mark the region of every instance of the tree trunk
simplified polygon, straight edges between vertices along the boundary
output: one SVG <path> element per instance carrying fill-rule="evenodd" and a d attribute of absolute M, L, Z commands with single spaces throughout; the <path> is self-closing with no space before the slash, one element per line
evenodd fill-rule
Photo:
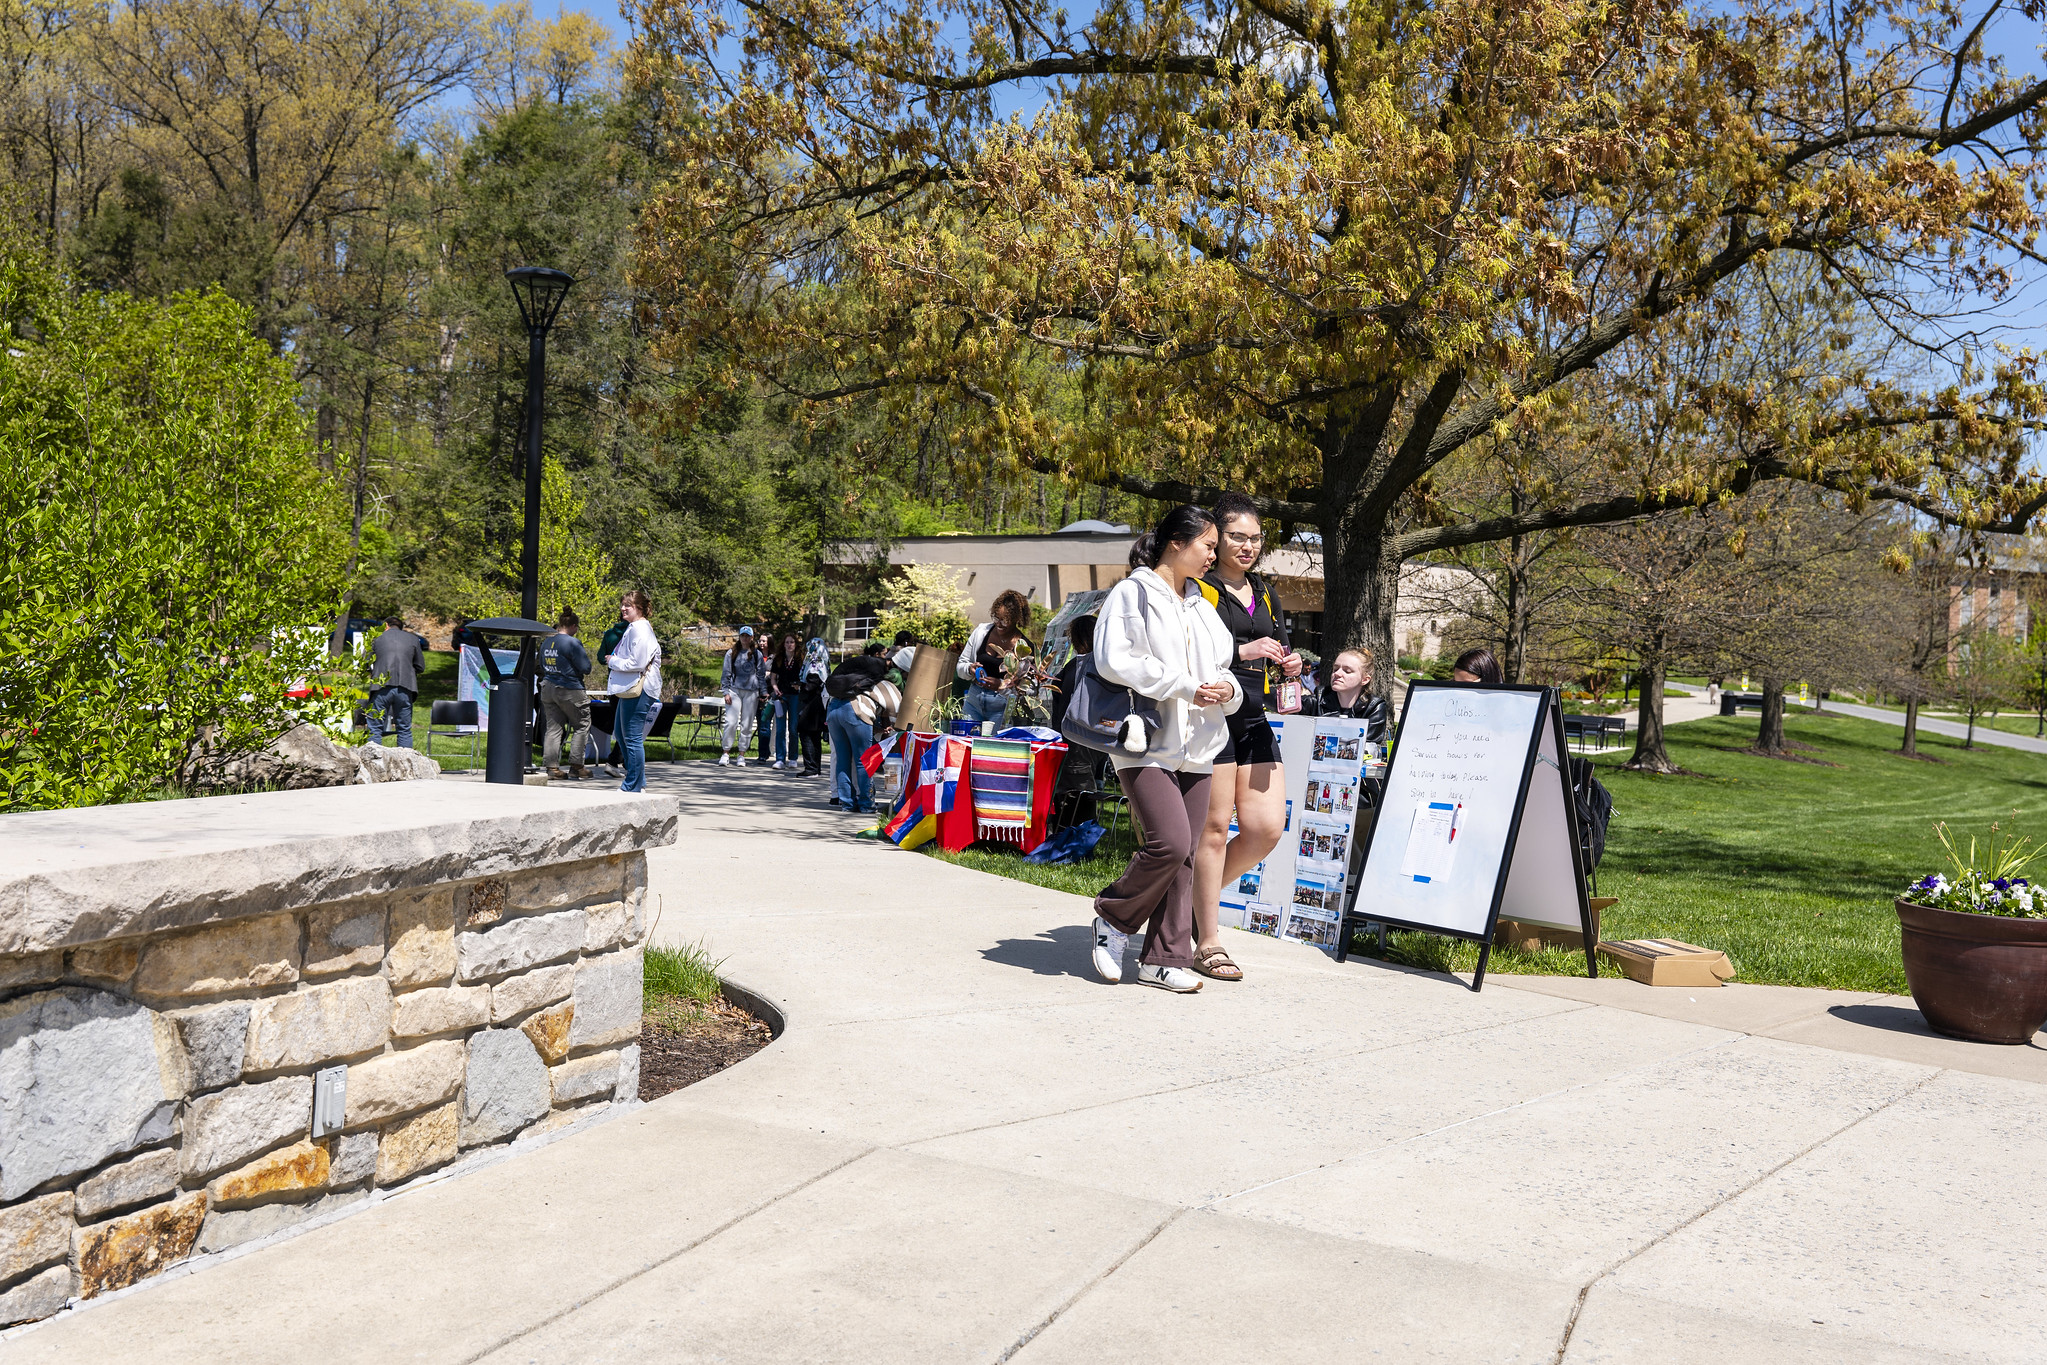
<path fill-rule="evenodd" d="M 1905 703 L 1905 719 L 1901 753 L 1908 757 L 1917 757 L 1916 742 L 1919 702 L 1917 698 L 1908 698 Z"/>
<path fill-rule="evenodd" d="M 1785 686 L 1782 679 L 1766 677 L 1762 681 L 1761 695 L 1762 699 L 1761 718 L 1757 747 L 1763 753 L 1776 755 L 1785 752 L 1784 722 Z"/>
<path fill-rule="evenodd" d="M 1640 670 L 1641 694 L 1638 709 L 1638 727 L 1634 753 L 1625 765 L 1628 770 L 1669 774 L 1681 771 L 1667 756 L 1663 720 L 1663 687 L 1666 665 L 1660 659 Z"/>
<path fill-rule="evenodd" d="M 1325 660 L 1344 649 L 1365 648 L 1374 662 L 1371 687 L 1375 694 L 1391 702 L 1397 671 L 1396 656 L 1392 634 L 1397 603 L 1400 563 L 1391 557 L 1383 536 L 1376 534 L 1353 536 L 1342 530 L 1339 518 L 1325 518 L 1323 543 L 1324 599 L 1322 650 Z"/>
<path fill-rule="evenodd" d="M 1825 714 L 1824 709 L 1828 691 L 1827 683 L 1822 682 L 1813 683 L 1814 695 L 1813 715 L 1817 716 Z"/>
<path fill-rule="evenodd" d="M 1507 576 L 1507 626 L 1503 664 L 1504 680 L 1518 685 L 1525 680 L 1527 645 L 1529 631 L 1528 580 L 1527 566 L 1523 559 L 1522 537 L 1516 536 L 1510 540 Z"/>
<path fill-rule="evenodd" d="M 1968 750 L 1973 748 L 1973 736 L 1978 714 L 1978 708 L 1972 703 L 1968 710 L 1964 749 Z"/>
<path fill-rule="evenodd" d="M 330 476 L 334 474 L 336 465 L 335 442 L 337 431 L 337 415 L 333 403 L 325 392 L 326 386 L 322 380 L 322 393 L 316 409 L 316 444 L 318 464 L 322 471 Z"/>

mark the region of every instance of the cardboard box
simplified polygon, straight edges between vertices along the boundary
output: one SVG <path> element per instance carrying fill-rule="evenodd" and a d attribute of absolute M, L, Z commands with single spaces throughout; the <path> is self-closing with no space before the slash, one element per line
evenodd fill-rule
<path fill-rule="evenodd" d="M 1496 926 L 1495 943 L 1532 952 L 1547 946 L 1578 950 L 1584 948 L 1582 931 L 1528 923 L 1502 918 Z M 1617 902 L 1615 897 L 1590 897 L 1589 902 L 1595 941 L 1598 941 L 1602 912 Z"/>
<path fill-rule="evenodd" d="M 1735 976 L 1735 970 L 1723 952 L 1668 939 L 1646 939 L 1598 943 L 1597 953 L 1613 962 L 1631 979 L 1653 986 L 1690 987 L 1718 987 Z"/>

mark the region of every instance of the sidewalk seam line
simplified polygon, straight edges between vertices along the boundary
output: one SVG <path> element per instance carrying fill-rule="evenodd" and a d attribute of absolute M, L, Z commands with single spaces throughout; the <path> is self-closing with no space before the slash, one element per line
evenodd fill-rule
<path fill-rule="evenodd" d="M 517 1330 L 463 1358 L 459 1365 L 471 1365 L 613 1293 L 627 1284 L 664 1266 L 747 1220 L 882 1149 L 871 1147 L 852 1155 L 735 1215 L 719 1226 L 595 1290 L 530 1325 Z"/>
<path fill-rule="evenodd" d="M 1056 1308 L 1042 1321 L 1027 1330 L 996 1359 L 995 1365 L 1004 1365 L 1088 1294 L 1112 1276 L 1188 1211 L 1184 1206 L 1172 1210 L 1165 1218 L 1099 1274 L 1090 1280 Z"/>
<path fill-rule="evenodd" d="M 1647 1252 L 1677 1235 L 1715 1211 L 1727 1205 L 1815 1151 L 1915 1094 L 1949 1072 L 1950 1068 L 1939 1068 L 1900 1091 L 1884 1102 L 1820 1138 L 1621 1257 L 1589 1279 L 1579 1290 L 1552 1359 L 1552 1365 L 1563 1365 L 1574 1331 L 1590 1292 L 1599 1283 Z"/>

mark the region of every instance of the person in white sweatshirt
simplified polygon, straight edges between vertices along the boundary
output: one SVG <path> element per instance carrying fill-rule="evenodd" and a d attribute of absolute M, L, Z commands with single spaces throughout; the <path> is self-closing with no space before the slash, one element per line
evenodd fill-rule
<path fill-rule="evenodd" d="M 609 670 L 607 692 L 616 699 L 614 742 L 624 755 L 625 777 L 619 790 L 639 793 L 645 790 L 644 737 L 650 721 L 661 705 L 661 647 L 649 621 L 650 601 L 644 590 L 634 589 L 623 594 L 620 612 L 629 624 L 614 653 L 604 660 Z"/>
<path fill-rule="evenodd" d="M 1197 506 L 1174 507 L 1132 550 L 1133 573 L 1114 587 L 1099 608 L 1095 634 L 1095 667 L 1103 679 L 1156 702 L 1158 723 L 1140 753 L 1123 746 L 1112 753 L 1121 784 L 1143 832 L 1143 843 L 1117 881 L 1102 891 L 1095 901 L 1093 965 L 1103 980 L 1119 982 L 1128 935 L 1146 929 L 1137 980 L 1183 994 L 1200 990 L 1202 980 L 1193 971 L 1193 856 L 1207 816 L 1213 762 L 1229 740 L 1226 716 L 1238 708 L 1244 696 L 1232 670 L 1235 648 L 1231 633 L 1195 584 L 1215 560 L 1219 532 L 1211 513 Z"/>

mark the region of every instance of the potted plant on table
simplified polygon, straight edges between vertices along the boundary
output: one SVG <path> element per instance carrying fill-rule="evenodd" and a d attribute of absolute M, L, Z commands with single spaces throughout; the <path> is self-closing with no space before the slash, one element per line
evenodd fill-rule
<path fill-rule="evenodd" d="M 2030 839 L 2008 837 L 1993 824 L 1990 841 L 1981 849 L 1972 835 L 1965 856 L 1943 822 L 1935 827 L 1953 867 L 1953 876 L 1935 872 L 1912 884 L 1895 902 L 1901 925 L 1901 954 L 1913 998 L 1929 1025 L 1938 1032 L 1967 1040 L 2008 1044 L 2027 1044 L 2047 1020 L 2047 889 L 2020 875 L 2038 854 Z"/>

